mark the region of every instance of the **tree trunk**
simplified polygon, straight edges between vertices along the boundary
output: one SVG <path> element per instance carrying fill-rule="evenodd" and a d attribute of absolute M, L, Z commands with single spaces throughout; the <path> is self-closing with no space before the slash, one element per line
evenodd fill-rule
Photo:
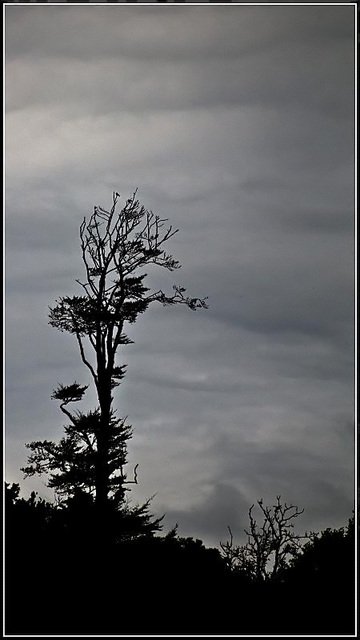
<path fill-rule="evenodd" d="M 112 400 L 110 379 L 107 371 L 103 370 L 102 375 L 99 379 L 98 388 L 97 388 L 100 407 L 100 420 L 99 431 L 97 435 L 97 454 L 96 477 L 96 504 L 99 520 L 106 519 L 108 508 L 109 476 L 108 457 L 109 459 L 109 440 L 111 425 L 111 406 Z M 105 520 L 102 522 L 105 524 Z"/>

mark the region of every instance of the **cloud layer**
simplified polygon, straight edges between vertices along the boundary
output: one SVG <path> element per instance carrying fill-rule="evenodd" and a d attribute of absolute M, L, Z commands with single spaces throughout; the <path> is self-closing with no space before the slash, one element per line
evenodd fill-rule
<path fill-rule="evenodd" d="M 168 247 L 184 266 L 176 275 L 149 273 L 152 284 L 171 287 L 173 280 L 198 296 L 209 295 L 210 310 L 193 313 L 185 309 L 151 308 L 131 330 L 135 344 L 124 349 L 123 360 L 128 363 L 128 375 L 116 397 L 120 415 L 127 415 L 135 430 L 129 453 L 130 465 L 140 463 L 140 483 L 131 494 L 140 501 L 155 493 L 153 507 L 169 527 L 178 522 L 180 533 L 201 537 L 207 544 L 218 544 L 230 524 L 240 540 L 248 509 L 260 496 L 271 503 L 278 494 L 304 508 L 303 529 L 345 525 L 353 504 L 354 417 L 353 360 L 354 187 L 353 60 L 354 9 L 349 6 L 131 6 L 11 6 L 6 7 L 6 304 L 7 478 L 49 496 L 42 480 L 23 482 L 19 468 L 27 461 L 24 443 L 39 438 L 59 438 L 63 421 L 49 395 L 58 382 L 88 381 L 71 338 L 55 331 L 47 325 L 47 308 L 61 295 L 79 292 L 74 279 L 83 275 L 77 229 L 96 203 L 108 207 L 114 188 L 127 198 L 138 186 L 140 201 L 180 230 Z"/>

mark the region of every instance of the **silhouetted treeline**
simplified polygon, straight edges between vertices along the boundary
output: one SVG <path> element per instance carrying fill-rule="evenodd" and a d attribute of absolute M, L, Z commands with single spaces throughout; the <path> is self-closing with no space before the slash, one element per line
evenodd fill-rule
<path fill-rule="evenodd" d="M 6 485 L 6 562 L 5 609 L 7 634 L 45 635 L 107 635 L 163 634 L 200 635 L 354 634 L 354 518 L 350 519 L 348 526 L 337 530 L 328 529 L 312 537 L 277 580 L 257 582 L 247 576 L 242 570 L 230 570 L 218 549 L 206 548 L 200 540 L 180 537 L 175 528 L 166 535 L 158 535 L 162 525 L 149 514 L 148 505 L 123 511 L 115 518 L 101 557 L 95 551 L 96 547 L 93 505 L 83 496 L 62 506 L 51 504 L 32 495 L 27 501 L 19 497 L 19 485 Z"/>

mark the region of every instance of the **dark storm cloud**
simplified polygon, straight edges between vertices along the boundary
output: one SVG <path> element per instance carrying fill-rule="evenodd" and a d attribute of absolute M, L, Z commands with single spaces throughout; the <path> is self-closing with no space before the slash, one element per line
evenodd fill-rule
<path fill-rule="evenodd" d="M 242 534 L 244 527 L 247 527 L 246 515 L 249 507 L 247 500 L 243 497 L 240 491 L 233 486 L 225 483 L 221 483 L 211 486 L 209 494 L 202 503 L 196 505 L 187 511 L 175 510 L 170 510 L 165 513 L 165 519 L 166 525 L 170 528 L 180 523 L 178 533 L 183 536 L 191 535 L 195 527 L 199 534 L 202 538 L 207 537 L 209 531 L 212 532 L 214 546 L 218 546 L 221 540 L 224 542 L 228 536 L 227 526 L 231 526 L 233 532 L 240 531 Z"/>
<path fill-rule="evenodd" d="M 330 516 L 335 504 L 338 504 L 337 523 L 345 522 L 353 507 L 353 501 L 347 490 L 353 475 L 353 465 L 346 470 L 342 478 L 337 478 L 333 473 L 333 463 L 341 452 L 348 456 L 350 452 L 350 446 L 343 442 L 343 434 L 331 430 L 331 435 L 325 431 L 321 439 L 326 455 L 313 445 L 319 436 L 317 430 L 310 427 L 304 429 L 303 425 L 297 425 L 304 442 L 301 452 L 286 439 L 286 429 L 283 430 L 283 438 L 276 441 L 268 442 L 260 449 L 255 442 L 242 443 L 241 448 L 237 446 L 238 440 L 233 438 L 228 442 L 217 442 L 215 446 L 222 448 L 223 457 L 227 462 L 218 481 L 231 481 L 237 486 L 251 487 L 253 501 L 260 497 L 264 497 L 265 501 L 270 504 L 274 496 L 273 486 L 277 486 L 277 493 L 282 495 L 284 500 L 288 500 L 305 508 L 305 512 L 301 519 L 303 529 L 320 529 L 326 527 L 326 521 Z M 322 497 L 320 504 L 316 496 L 317 490 Z"/>
<path fill-rule="evenodd" d="M 74 340 L 47 325 L 48 308 L 58 296 L 81 292 L 74 279 L 83 277 L 78 235 L 79 225 L 95 204 L 110 207 L 113 188 L 126 197 L 138 187 L 140 201 L 180 230 L 168 246 L 184 267 L 172 274 L 149 272 L 150 285 L 170 292 L 173 282 L 187 287 L 191 295 L 209 296 L 210 310 L 193 313 L 186 309 L 151 308 L 128 332 L 134 341 L 119 357 L 128 364 L 128 374 L 116 397 L 116 404 L 135 429 L 129 452 L 130 468 L 139 462 L 140 483 L 131 494 L 139 501 L 156 494 L 152 504 L 157 514 L 167 513 L 166 527 L 179 523 L 180 534 L 197 536 L 214 545 L 226 537 L 228 523 L 241 538 L 249 506 L 261 497 L 271 504 L 276 494 L 305 508 L 304 529 L 345 525 L 353 498 L 353 191 L 353 8 L 336 6 L 158 7 L 20 6 L 6 7 L 6 135 L 7 453 L 9 480 L 23 482 L 18 470 L 26 461 L 25 441 L 61 437 L 62 417 L 50 395 L 57 383 L 90 382 L 79 361 Z M 31 485 L 50 498 L 41 479 Z M 87 407 L 97 401 L 89 389 Z"/>
<path fill-rule="evenodd" d="M 99 57 L 127 57 L 161 59 L 193 59 L 199 56 L 236 56 L 248 51 L 258 51 L 263 47 L 282 41 L 291 44 L 331 39 L 336 41 L 348 38 L 353 28 L 353 12 L 351 8 L 327 7 L 313 7 L 307 14 L 299 7 L 226 7 L 199 8 L 195 7 L 157 8 L 156 13 L 150 8 L 132 10 L 126 7 L 92 7 L 85 16 L 81 8 L 64 7 L 52 7 L 51 11 L 35 12 L 32 7 L 21 11 L 8 11 L 8 28 L 11 32 L 11 40 L 7 41 L 6 52 L 9 58 L 27 56 L 78 57 L 87 61 Z M 56 30 L 49 26 L 49 19 L 56 23 Z M 25 34 L 23 28 L 24 20 L 28 26 Z"/>

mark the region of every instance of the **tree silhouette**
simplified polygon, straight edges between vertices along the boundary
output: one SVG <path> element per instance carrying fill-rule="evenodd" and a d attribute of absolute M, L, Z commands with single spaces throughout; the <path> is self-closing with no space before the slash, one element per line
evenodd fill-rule
<path fill-rule="evenodd" d="M 327 529 L 319 534 L 309 533 L 309 540 L 293 558 L 289 556 L 286 569 L 278 574 L 278 579 L 257 580 L 243 573 L 236 564 L 229 571 L 229 564 L 219 550 L 205 547 L 201 540 L 177 536 L 177 525 L 164 536 L 146 535 L 146 517 L 142 524 L 144 535 L 134 536 L 133 516 L 142 518 L 142 513 L 131 510 L 120 541 L 107 547 L 108 553 L 99 556 L 89 530 L 91 526 L 87 501 L 92 494 L 81 492 L 68 499 L 66 507 L 45 502 L 33 492 L 29 499 L 19 498 L 20 486 L 14 484 L 5 486 L 6 521 L 5 596 L 6 632 L 11 635 L 120 635 L 149 634 L 157 635 L 274 635 L 353 635 L 355 615 L 355 541 L 354 518 L 349 519 L 348 527 L 337 530 Z"/>
<path fill-rule="evenodd" d="M 263 519 L 260 527 L 253 515 L 254 504 L 249 508 L 249 528 L 244 530 L 248 537 L 247 543 L 241 546 L 233 544 L 233 534 L 229 526 L 230 539 L 224 543 L 220 542 L 222 556 L 230 569 L 240 571 L 245 575 L 258 582 L 274 580 L 281 576 L 291 559 L 295 557 L 301 547 L 300 539 L 307 537 L 295 534 L 293 520 L 304 512 L 296 506 L 281 503 L 281 496 L 276 496 L 276 504 L 271 507 L 265 506 L 262 499 L 258 500 L 257 504 L 260 509 Z"/>
<path fill-rule="evenodd" d="M 354 586 L 355 572 L 355 519 L 353 515 L 349 520 L 347 526 L 336 529 L 328 528 L 319 533 L 310 532 L 308 542 L 303 546 L 301 554 L 299 554 L 291 561 L 288 573 L 289 580 L 300 582 L 306 581 L 313 584 L 336 584 L 342 588 Z"/>
<path fill-rule="evenodd" d="M 71 412 L 67 405 L 81 401 L 87 388 L 75 382 L 67 386 L 59 385 L 52 397 L 60 402 L 60 408 L 71 422 L 65 428 L 65 435 L 58 444 L 46 440 L 34 442 L 26 445 L 31 451 L 28 461 L 30 465 L 23 469 L 25 477 L 35 474 L 50 473 L 49 486 L 54 488 L 59 495 L 74 497 L 75 493 L 84 492 L 94 496 L 98 521 L 104 523 L 113 507 L 117 509 L 124 505 L 126 484 L 137 481 L 136 467 L 133 480 L 128 480 L 124 469 L 127 453 L 127 442 L 131 436 L 131 428 L 124 419 L 117 418 L 113 405 L 113 390 L 122 382 L 127 366 L 117 362 L 118 349 L 132 342 L 123 329 L 132 324 L 154 301 L 166 305 L 184 304 L 192 310 L 207 308 L 206 299 L 187 296 L 185 288 L 174 285 L 172 295 L 167 295 L 161 290 L 151 291 L 144 283 L 147 274 L 142 270 L 154 264 L 171 272 L 180 268 L 180 263 L 164 250 L 164 245 L 178 231 L 163 226 L 166 221 L 140 205 L 135 192 L 118 212 L 119 195 L 114 191 L 110 212 L 97 205 L 88 221 L 85 217 L 80 227 L 81 252 L 86 274 L 85 281 L 76 280 L 83 290 L 83 296 L 60 297 L 50 310 L 49 322 L 52 326 L 75 336 L 82 362 L 90 372 L 96 391 L 98 402 L 96 409 L 87 413 Z"/>
<path fill-rule="evenodd" d="M 291 560 L 284 576 L 287 591 L 294 602 L 301 602 L 303 594 L 307 594 L 307 628 L 314 633 L 348 635 L 356 634 L 355 628 L 356 612 L 356 549 L 355 520 L 353 515 L 348 522 L 348 526 L 337 529 L 328 528 L 319 533 L 310 532 L 308 542 L 304 545 L 300 553 Z"/>

